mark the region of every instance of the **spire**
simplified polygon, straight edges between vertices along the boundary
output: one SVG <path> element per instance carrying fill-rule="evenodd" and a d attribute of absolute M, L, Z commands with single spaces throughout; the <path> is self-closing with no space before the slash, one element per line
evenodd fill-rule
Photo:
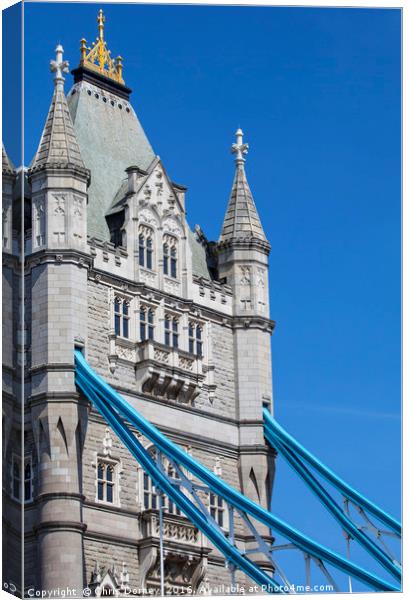
<path fill-rule="evenodd" d="M 115 59 L 111 58 L 111 51 L 107 49 L 107 44 L 104 37 L 104 31 L 106 18 L 103 14 L 102 8 L 100 9 L 97 17 L 98 31 L 99 34 L 95 42 L 92 43 L 92 48 L 86 46 L 86 39 L 81 38 L 80 53 L 81 57 L 79 66 L 87 68 L 116 82 L 123 85 L 125 83 L 122 76 L 123 68 L 123 60 L 120 55 Z"/>
<path fill-rule="evenodd" d="M 223 226 L 219 241 L 224 243 L 241 240 L 257 240 L 268 243 L 267 242 L 246 177 L 244 166 L 245 160 L 244 156 L 248 153 L 249 145 L 243 142 L 243 131 L 239 128 L 236 132 L 236 141 L 232 146 L 231 151 L 235 156 L 236 170 L 232 189 L 226 214 L 224 220 Z"/>
<path fill-rule="evenodd" d="M 61 166 L 73 166 L 86 169 L 82 159 L 64 92 L 64 80 L 63 74 L 69 71 L 69 62 L 63 60 L 63 47 L 59 44 L 56 48 L 56 59 L 50 62 L 50 69 L 54 74 L 54 84 L 55 88 L 51 104 L 39 147 L 30 168 L 32 170 L 48 165 Z"/>
<path fill-rule="evenodd" d="M 2 144 L 2 173 L 11 175 L 15 174 L 15 168 L 8 156 L 5 149 L 3 142 Z"/>

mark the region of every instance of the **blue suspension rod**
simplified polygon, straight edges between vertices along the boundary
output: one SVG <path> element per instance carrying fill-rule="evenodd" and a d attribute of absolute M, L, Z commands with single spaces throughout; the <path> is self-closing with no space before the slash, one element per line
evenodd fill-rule
<path fill-rule="evenodd" d="M 338 476 L 307 450 L 295 439 L 282 428 L 272 416 L 266 408 L 263 413 L 265 423 L 267 423 L 274 435 L 279 437 L 294 453 L 301 456 L 323 476 L 328 481 L 334 485 L 345 496 L 359 506 L 369 512 L 392 530 L 396 534 L 401 535 L 401 524 L 395 519 L 354 489 Z"/>
<path fill-rule="evenodd" d="M 82 373 L 85 378 L 113 407 L 165 454 L 182 465 L 207 485 L 216 494 L 224 498 L 228 503 L 258 520 L 268 527 L 273 528 L 305 552 L 330 564 L 375 589 L 383 591 L 400 591 L 397 587 L 389 583 L 312 540 L 287 524 L 229 486 L 168 439 L 155 427 L 143 417 L 97 374 L 90 367 L 79 350 L 75 352 L 76 373 Z"/>
<path fill-rule="evenodd" d="M 178 507 L 190 520 L 193 524 L 199 528 L 230 562 L 234 564 L 266 591 L 273 592 L 281 589 L 280 585 L 240 552 L 222 533 L 218 531 L 184 494 L 177 487 L 172 484 L 157 466 L 155 462 L 126 425 L 104 399 L 99 396 L 82 374 L 76 372 L 76 382 L 78 386 L 99 411 L 134 457 L 153 481 L 155 485 L 173 500 Z"/>
<path fill-rule="evenodd" d="M 320 483 L 292 450 L 291 450 L 276 436 L 271 431 L 268 421 L 265 421 L 265 436 L 268 442 L 278 450 L 284 457 L 290 465 L 317 496 L 322 503 L 338 522 L 345 531 L 365 548 L 375 559 L 380 564 L 394 577 L 401 582 L 401 571 L 391 558 L 370 538 L 354 524 Z"/>

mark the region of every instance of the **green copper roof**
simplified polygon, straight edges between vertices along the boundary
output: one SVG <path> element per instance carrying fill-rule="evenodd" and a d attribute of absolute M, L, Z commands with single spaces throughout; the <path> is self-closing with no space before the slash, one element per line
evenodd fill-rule
<path fill-rule="evenodd" d="M 81 153 L 85 165 L 91 172 L 91 182 L 88 192 L 88 235 L 103 240 L 109 240 L 109 230 L 106 223 L 105 215 L 126 176 L 125 169 L 131 165 L 136 165 L 142 169 L 146 169 L 154 158 L 155 154 L 133 109 L 126 101 L 110 92 L 106 92 L 84 81 L 74 85 L 67 97 L 68 104 Z"/>

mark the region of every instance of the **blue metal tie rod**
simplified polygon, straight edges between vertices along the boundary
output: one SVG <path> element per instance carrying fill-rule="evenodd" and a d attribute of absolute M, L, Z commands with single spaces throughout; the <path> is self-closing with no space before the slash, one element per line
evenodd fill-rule
<path fill-rule="evenodd" d="M 175 502 L 178 507 L 208 538 L 221 552 L 227 559 L 262 587 L 262 591 L 274 592 L 280 591 L 281 587 L 277 582 L 241 553 L 218 529 L 214 527 L 187 497 L 175 486 L 169 480 L 166 476 L 157 466 L 155 462 L 122 420 L 103 398 L 99 396 L 82 374 L 76 372 L 76 382 L 78 386 L 94 405 L 110 425 L 113 430 L 146 472 L 151 478 L 156 486 Z"/>
<path fill-rule="evenodd" d="M 399 581 L 401 581 L 401 570 L 387 554 L 371 539 L 354 524 L 310 471 L 290 448 L 285 445 L 279 437 L 273 434 L 271 431 L 269 420 L 265 418 L 265 436 L 270 445 L 276 448 L 284 457 L 290 465 L 317 496 L 322 503 L 340 524 L 342 528 L 374 557 L 376 561 L 388 571 Z"/>
<path fill-rule="evenodd" d="M 162 452 L 173 460 L 186 468 L 203 482 L 217 495 L 221 496 L 228 504 L 253 517 L 268 527 L 277 531 L 305 552 L 336 567 L 340 570 L 366 584 L 370 587 L 382 591 L 401 591 L 396 586 L 378 577 L 309 538 L 287 524 L 229 486 L 168 439 L 155 427 L 144 418 L 98 375 L 90 367 L 81 353 L 78 349 L 75 353 L 76 373 L 76 381 L 81 389 L 81 382 L 87 384 L 89 389 L 95 390 L 102 399 L 116 411 L 124 417 L 139 431 L 144 435 Z M 169 497 L 174 498 L 174 489 L 171 485 L 171 489 L 168 493 Z M 87 390 L 83 389 L 87 396 Z"/>
<path fill-rule="evenodd" d="M 349 485 L 307 450 L 295 439 L 283 429 L 271 415 L 268 410 L 264 409 L 263 414 L 265 423 L 273 434 L 275 439 L 277 436 L 285 445 L 297 455 L 300 456 L 316 469 L 320 474 L 343 494 L 343 495 L 356 504 L 369 512 L 400 537 L 401 533 L 401 524 L 394 518 L 388 514 Z"/>

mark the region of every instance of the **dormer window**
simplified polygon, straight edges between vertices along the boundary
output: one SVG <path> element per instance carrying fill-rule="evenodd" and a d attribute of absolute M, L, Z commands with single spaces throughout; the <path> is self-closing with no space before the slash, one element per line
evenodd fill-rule
<path fill-rule="evenodd" d="M 198 324 L 191 322 L 190 321 L 188 330 L 189 334 L 189 352 L 198 356 L 201 357 L 203 356 L 203 342 L 202 338 L 203 336 L 202 331 L 202 327 Z"/>
<path fill-rule="evenodd" d="M 139 244 L 139 265 L 148 269 L 153 270 L 153 232 L 148 228 L 142 225 L 139 229 L 139 236 L 138 240 Z"/>
<path fill-rule="evenodd" d="M 154 313 L 153 309 L 145 307 L 141 307 L 140 312 L 140 337 L 141 341 L 145 341 L 147 339 L 154 340 Z"/>
<path fill-rule="evenodd" d="M 165 345 L 175 348 L 178 348 L 179 334 L 179 326 L 178 319 L 166 313 L 164 321 L 164 341 Z"/>
<path fill-rule="evenodd" d="M 163 269 L 164 275 L 167 275 L 173 278 L 177 278 L 178 274 L 178 258 L 177 239 L 172 236 L 166 235 L 164 236 L 163 251 Z"/>

